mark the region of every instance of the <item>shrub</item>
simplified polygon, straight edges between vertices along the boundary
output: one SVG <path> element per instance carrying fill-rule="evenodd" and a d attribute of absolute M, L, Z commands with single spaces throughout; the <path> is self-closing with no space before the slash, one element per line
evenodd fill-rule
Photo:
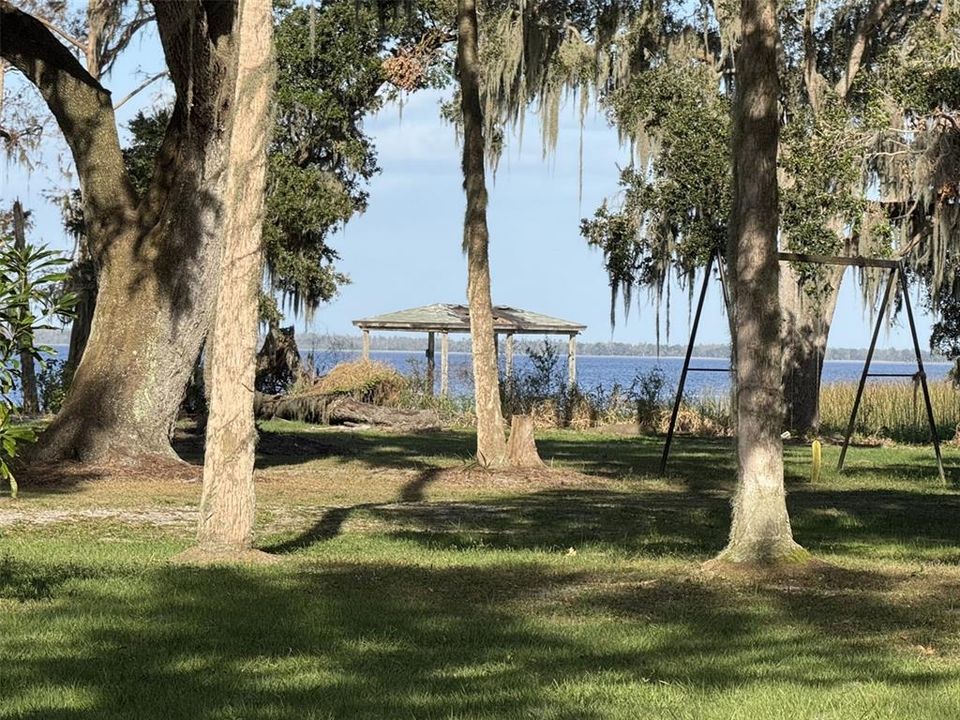
<path fill-rule="evenodd" d="M 636 408 L 636 421 L 640 429 L 650 429 L 658 426 L 664 409 L 662 395 L 666 380 L 663 370 L 659 367 L 655 367 L 647 372 L 637 372 L 627 392 L 628 397 L 632 399 Z"/>
<path fill-rule="evenodd" d="M 565 370 L 556 347 L 545 341 L 542 346 L 527 349 L 531 369 L 501 381 L 502 401 L 505 416 L 520 413 L 533 415 L 537 427 L 571 427 L 579 429 L 636 419 L 642 429 L 655 431 L 664 412 L 662 394 L 666 383 L 662 369 L 656 368 L 647 373 L 638 373 L 628 388 L 615 383 L 608 388 L 601 384 L 591 389 L 568 385 Z"/>
<path fill-rule="evenodd" d="M 41 363 L 36 378 L 41 412 L 48 414 L 56 414 L 60 408 L 69 386 L 69 378 L 66 371 L 67 363 L 63 360 L 48 360 Z"/>

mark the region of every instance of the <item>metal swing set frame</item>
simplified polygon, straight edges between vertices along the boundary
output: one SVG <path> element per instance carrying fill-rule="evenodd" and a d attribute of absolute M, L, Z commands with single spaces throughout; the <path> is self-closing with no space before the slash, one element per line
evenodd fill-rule
<path fill-rule="evenodd" d="M 884 290 L 853 406 L 838 460 L 838 471 L 842 471 L 868 377 L 909 377 L 919 381 L 922 393 L 939 475 L 942 481 L 946 482 L 939 439 L 926 377 L 902 260 L 860 257 L 825 256 L 783 252 L 778 252 L 779 262 L 797 262 L 848 267 L 888 269 L 888 279 Z M 905 307 L 914 348 L 917 367 L 917 373 L 870 372 L 871 363 L 887 306 L 895 284 L 899 282 Z M 718 253 L 713 253 L 707 263 L 696 309 L 661 459 L 660 474 L 665 474 L 688 372 L 732 372 L 732 368 L 727 369 L 691 366 L 690 363 L 713 265 L 716 260 L 725 306 L 730 307 L 724 262 Z"/>

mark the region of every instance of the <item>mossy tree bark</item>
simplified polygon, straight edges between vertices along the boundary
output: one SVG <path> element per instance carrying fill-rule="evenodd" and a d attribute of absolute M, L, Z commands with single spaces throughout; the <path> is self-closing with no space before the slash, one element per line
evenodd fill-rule
<path fill-rule="evenodd" d="M 486 468 L 506 465 L 507 451 L 499 389 L 499 381 L 492 304 L 489 259 L 489 236 L 486 213 L 488 198 L 485 182 L 483 118 L 479 84 L 478 21 L 475 0 L 458 0 L 458 42 L 457 63 L 464 131 L 463 170 L 467 204 L 466 208 L 463 245 L 468 261 L 468 282 L 467 291 L 470 316 L 477 425 L 477 460 Z"/>
<path fill-rule="evenodd" d="M 40 21 L 0 0 L 0 54 L 36 85 L 54 115 L 71 150 L 80 180 L 89 250 L 98 271 L 99 291 L 86 347 L 61 412 L 40 439 L 35 458 L 40 461 L 142 459 L 155 455 L 174 460 L 170 437 L 185 387 L 209 324 L 212 294 L 219 272 L 222 183 L 224 179 L 224 136 L 232 105 L 233 3 L 155 3 L 156 20 L 177 98 L 151 183 L 142 197 L 137 197 L 124 167 L 110 95 Z"/>
<path fill-rule="evenodd" d="M 255 505 L 253 474 L 255 444 L 254 393 L 259 292 L 262 273 L 262 231 L 267 160 L 267 145 L 271 127 L 270 100 L 275 76 L 272 59 L 272 5 L 270 0 L 240 0 L 237 31 L 238 59 L 234 104 L 245 111 L 234 115 L 230 134 L 226 188 L 224 197 L 225 219 L 221 274 L 217 290 L 216 311 L 208 353 L 210 397 L 198 538 L 200 548 L 213 553 L 243 551 L 251 547 Z"/>
<path fill-rule="evenodd" d="M 731 562 L 779 562 L 797 558 L 804 551 L 794 542 L 786 506 L 780 431 L 782 416 L 780 319 L 778 296 L 779 264 L 777 254 L 778 205 L 777 156 L 779 139 L 776 12 L 774 0 L 743 0 L 741 7 L 742 42 L 736 57 L 736 98 L 734 110 L 734 193 L 728 253 L 735 318 L 733 339 L 736 375 L 736 389 L 738 474 L 729 544 L 718 559 Z"/>

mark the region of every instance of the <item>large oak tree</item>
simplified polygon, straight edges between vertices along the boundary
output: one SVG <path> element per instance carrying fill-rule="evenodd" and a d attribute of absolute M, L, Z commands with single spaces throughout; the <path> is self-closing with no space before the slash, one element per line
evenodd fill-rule
<path fill-rule="evenodd" d="M 89 340 L 62 411 L 41 438 L 37 458 L 95 460 L 155 456 L 174 459 L 169 440 L 182 394 L 210 322 L 212 293 L 219 272 L 226 129 L 233 107 L 231 63 L 235 47 L 232 31 L 236 5 L 231 2 L 156 2 L 154 12 L 176 99 L 150 183 L 141 195 L 133 189 L 120 148 L 111 95 L 42 22 L 4 1 L 0 3 L 0 54 L 35 85 L 53 113 L 71 151 L 80 180 L 89 251 L 98 268 L 99 292 Z"/>

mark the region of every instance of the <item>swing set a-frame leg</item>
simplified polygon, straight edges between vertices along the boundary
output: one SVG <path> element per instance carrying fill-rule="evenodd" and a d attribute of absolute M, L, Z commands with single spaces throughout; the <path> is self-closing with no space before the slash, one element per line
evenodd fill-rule
<path fill-rule="evenodd" d="M 881 301 L 866 358 L 859 382 L 851 414 L 840 452 L 837 466 L 838 472 L 843 470 L 845 456 L 854 430 L 858 412 L 873 356 L 887 306 L 898 271 L 897 267 L 890 270 L 890 271 Z"/>
<path fill-rule="evenodd" d="M 929 392 L 926 374 L 923 364 L 922 355 L 917 334 L 905 275 L 901 267 L 899 271 L 900 284 L 909 325 L 912 337 L 918 370 L 917 374 L 921 385 L 930 432 L 932 442 L 934 447 L 939 475 L 942 482 L 946 484 L 946 477 L 943 465 L 939 437 Z"/>
<path fill-rule="evenodd" d="M 659 472 L 661 476 L 665 474 L 670 451 L 687 376 L 708 286 L 711 278 L 711 273 L 715 255 L 711 255 L 706 267 L 696 310 L 694 316 L 689 340 L 680 376 L 675 400 L 672 411 L 662 455 Z"/>
<path fill-rule="evenodd" d="M 905 274 L 902 263 L 891 269 L 878 313 L 877 318 L 848 425 L 838 460 L 838 471 L 842 471 L 846 454 L 855 426 L 858 412 L 880 330 L 888 303 L 894 287 L 894 282 L 898 280 L 903 297 L 914 348 L 918 371 L 917 376 L 921 385 L 930 432 L 936 458 L 938 471 L 941 481 L 946 483 L 939 438 L 931 401 L 918 338 Z"/>

